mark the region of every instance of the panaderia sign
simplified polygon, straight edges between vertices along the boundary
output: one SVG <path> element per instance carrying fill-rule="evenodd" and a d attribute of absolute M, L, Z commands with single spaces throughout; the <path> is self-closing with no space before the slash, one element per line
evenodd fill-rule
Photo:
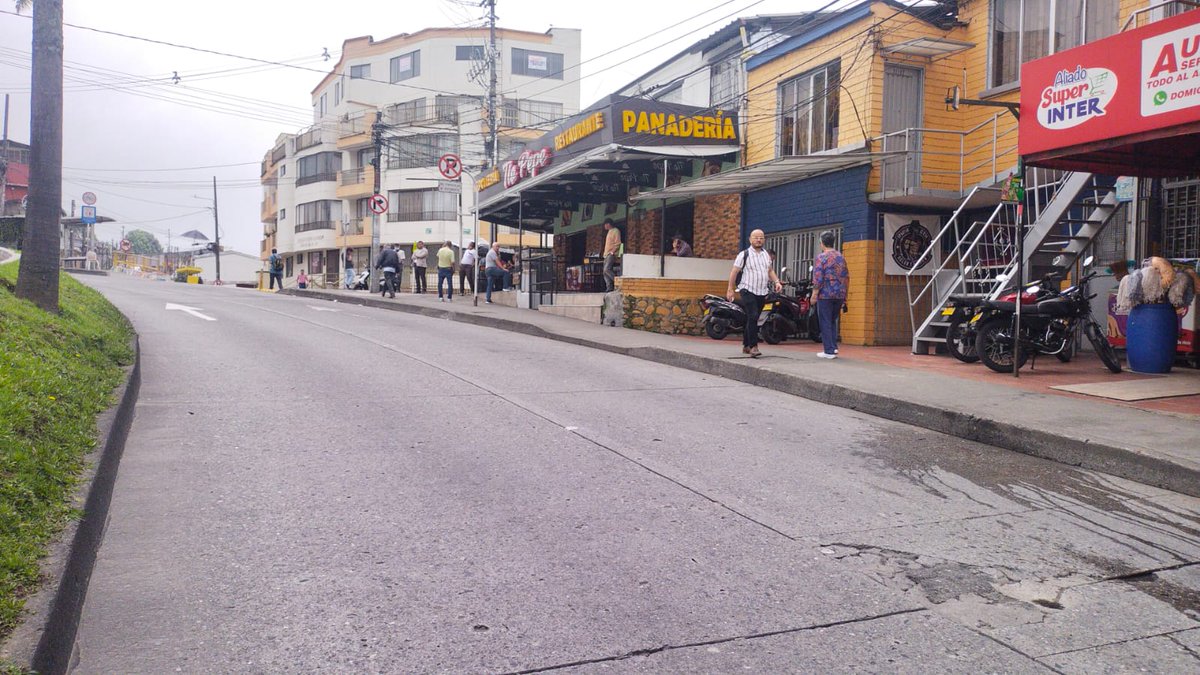
<path fill-rule="evenodd" d="M 737 118 L 734 112 L 663 103 L 647 99 L 611 97 L 590 109 L 572 117 L 519 152 L 501 162 L 497 168 L 479 179 L 478 188 L 481 198 L 486 199 L 502 191 L 519 186 L 523 182 L 598 147 L 613 144 L 650 151 L 655 147 L 676 146 L 724 146 L 736 148 L 739 143 Z"/>
<path fill-rule="evenodd" d="M 1195 132 L 1195 125 L 1200 124 L 1200 11 L 1191 11 L 1024 64 L 1021 70 L 1021 83 L 1019 152 L 1027 161 L 1065 156 L 1097 145 L 1110 148 Z"/>

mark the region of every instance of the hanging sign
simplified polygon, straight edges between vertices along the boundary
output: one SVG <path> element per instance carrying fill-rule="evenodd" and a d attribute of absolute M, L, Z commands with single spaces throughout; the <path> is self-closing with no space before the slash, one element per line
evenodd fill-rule
<path fill-rule="evenodd" d="M 929 255 L 925 255 L 940 228 L 940 218 L 935 215 L 884 214 L 884 223 L 885 273 L 890 275 L 921 274 L 932 274 L 940 262 L 940 252 L 935 245 Z"/>

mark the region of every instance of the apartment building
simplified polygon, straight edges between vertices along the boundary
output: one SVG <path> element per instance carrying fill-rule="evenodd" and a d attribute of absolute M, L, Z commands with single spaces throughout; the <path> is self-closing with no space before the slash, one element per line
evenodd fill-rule
<path fill-rule="evenodd" d="M 379 191 L 388 198 L 388 211 L 378 217 L 380 242 L 408 246 L 423 240 L 434 250 L 447 239 L 457 245 L 491 235 L 473 219 L 475 190 L 472 182 L 492 160 L 486 120 L 489 30 L 485 29 L 431 28 L 378 41 L 366 36 L 344 41 L 340 60 L 312 91 L 313 126 L 280 136 L 264 156 L 262 167 L 264 236 L 261 255 L 265 258 L 274 247 L 286 258 L 285 275 L 291 278 L 303 268 L 310 277 L 337 279 L 347 249 L 360 269 L 368 264 L 373 215 L 368 206 L 379 170 Z M 501 157 L 579 110 L 580 30 L 555 28 L 543 33 L 497 28 L 497 127 Z M 438 174 L 438 159 L 447 154 L 459 155 L 465 168 L 460 194 Z M 373 123 L 383 123 L 383 150 L 378 170 L 374 165 Z"/>

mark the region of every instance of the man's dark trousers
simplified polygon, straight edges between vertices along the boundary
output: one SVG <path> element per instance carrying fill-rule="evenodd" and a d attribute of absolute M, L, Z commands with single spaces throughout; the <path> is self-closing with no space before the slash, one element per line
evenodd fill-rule
<path fill-rule="evenodd" d="M 746 325 L 743 335 L 743 347 L 750 348 L 758 345 L 758 322 L 765 300 L 765 296 L 757 295 L 743 289 L 739 291 L 742 305 L 746 313 Z"/>
<path fill-rule="evenodd" d="M 424 293 L 427 289 L 427 279 L 426 274 L 427 268 L 422 266 L 414 266 L 414 277 L 415 293 Z"/>
<path fill-rule="evenodd" d="M 270 272 L 269 290 L 273 290 L 277 282 L 279 290 L 283 290 L 283 277 L 282 272 Z"/>

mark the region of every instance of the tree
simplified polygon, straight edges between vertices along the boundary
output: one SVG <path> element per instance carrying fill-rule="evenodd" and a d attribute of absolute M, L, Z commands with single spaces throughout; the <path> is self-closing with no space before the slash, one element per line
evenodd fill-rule
<path fill-rule="evenodd" d="M 62 89 L 63 61 L 62 0 L 16 0 L 17 12 L 32 5 L 31 153 L 29 187 L 22 255 L 16 291 L 17 297 L 30 300 L 44 310 L 57 313 L 59 309 L 59 285 L 62 185 L 62 128 L 63 112 Z"/>
<path fill-rule="evenodd" d="M 161 244 L 153 234 L 144 230 L 136 229 L 127 233 L 125 237 L 130 243 L 132 253 L 142 255 L 157 255 L 162 253 L 163 249 Z"/>

